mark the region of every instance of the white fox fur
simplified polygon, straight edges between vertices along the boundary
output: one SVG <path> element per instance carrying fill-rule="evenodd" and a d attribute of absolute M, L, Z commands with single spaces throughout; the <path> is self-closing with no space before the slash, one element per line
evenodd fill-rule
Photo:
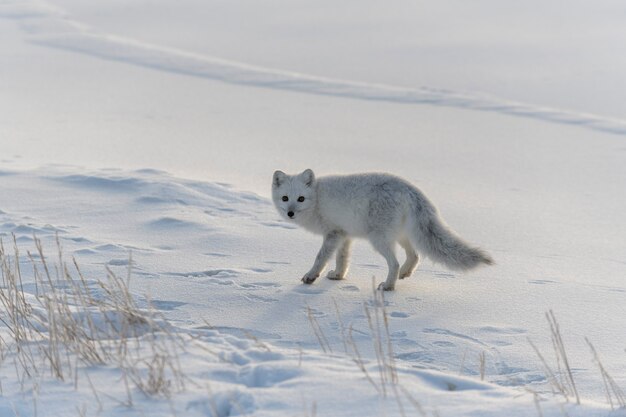
<path fill-rule="evenodd" d="M 410 276 L 418 264 L 418 252 L 454 270 L 467 270 L 483 264 L 491 265 L 493 261 L 490 256 L 479 248 L 471 247 L 450 230 L 439 216 L 437 210 L 421 191 L 403 179 L 389 174 L 372 173 L 340 176 L 329 176 L 316 178 L 312 170 L 308 169 L 297 175 L 288 175 L 279 170 L 273 174 L 272 195 L 275 206 L 282 216 L 312 232 L 324 236 L 323 244 L 310 271 L 305 274 L 301 281 L 307 284 L 312 284 L 325 268 L 332 255 L 336 252 L 336 268 L 328 274 L 328 279 L 343 279 L 347 271 L 351 239 L 357 237 L 367 238 L 378 252 L 387 260 L 388 274 L 386 281 L 380 284 L 379 289 L 388 291 L 394 289 L 396 281 Z M 402 246 L 406 253 L 406 260 L 400 268 L 395 252 L 396 242 Z"/>

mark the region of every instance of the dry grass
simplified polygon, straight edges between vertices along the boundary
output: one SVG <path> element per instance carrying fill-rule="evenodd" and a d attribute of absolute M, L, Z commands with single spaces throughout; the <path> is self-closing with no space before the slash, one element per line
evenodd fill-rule
<path fill-rule="evenodd" d="M 308 306 L 306 307 L 307 317 L 312 329 L 324 353 L 332 353 L 332 349 L 329 342 L 324 333 L 313 313 L 313 310 Z"/>
<path fill-rule="evenodd" d="M 35 237 L 36 254 L 28 253 L 34 277 L 35 295 L 24 292 L 20 263 L 20 254 L 14 238 L 13 253 L 8 253 L 0 240 L 0 303 L 4 309 L 0 319 L 8 330 L 8 340 L 0 339 L 0 363 L 11 356 L 22 389 L 37 386 L 39 378 L 48 376 L 77 385 L 80 378 L 85 376 L 101 409 L 100 395 L 86 373 L 78 371 L 85 366 L 113 365 L 121 371 L 126 390 L 126 398 L 118 402 L 127 406 L 133 406 L 133 391 L 138 390 L 145 395 L 169 397 L 172 393 L 184 390 L 186 378 L 178 361 L 179 350 L 184 348 L 183 342 L 152 309 L 140 309 L 129 291 L 130 271 L 125 280 L 107 268 L 105 279 L 88 281 L 83 275 L 75 260 L 69 265 L 64 260 L 60 244 L 57 238 L 58 262 L 51 268 L 43 252 L 41 242 Z"/>
<path fill-rule="evenodd" d="M 591 350 L 593 357 L 593 359 L 600 371 L 605 391 L 607 397 L 607 401 L 610 405 L 612 410 L 619 408 L 626 408 L 626 397 L 624 393 L 608 372 L 600 359 L 598 354 L 595 348 L 588 338 L 584 338 Z"/>
<path fill-rule="evenodd" d="M 553 393 L 562 395 L 568 402 L 572 397 L 575 398 L 576 404 L 580 404 L 580 398 L 566 351 L 561 334 L 560 327 L 552 310 L 550 310 L 546 315 L 550 330 L 553 349 L 555 357 L 556 366 L 550 366 L 545 357 L 533 342 L 529 338 L 529 343 L 539 358 L 545 373 L 546 377 L 552 388 Z M 613 411 L 618 408 L 622 409 L 626 408 L 626 396 L 616 382 L 609 373 L 601 360 L 594 346 L 588 338 L 584 339 L 590 349 L 592 354 L 592 358 L 600 372 L 607 401 Z"/>
<path fill-rule="evenodd" d="M 572 396 L 576 399 L 576 404 L 580 404 L 580 399 L 562 337 L 560 327 L 552 310 L 546 313 L 546 318 L 549 324 L 552 344 L 555 356 L 556 366 L 556 370 L 551 367 L 545 357 L 533 342 L 529 338 L 528 340 L 531 346 L 541 361 L 546 376 L 555 394 L 562 394 L 568 402 Z"/>

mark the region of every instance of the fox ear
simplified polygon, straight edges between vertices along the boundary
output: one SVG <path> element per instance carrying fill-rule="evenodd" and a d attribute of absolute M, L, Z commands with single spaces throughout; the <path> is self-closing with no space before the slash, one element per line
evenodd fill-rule
<path fill-rule="evenodd" d="M 287 176 L 284 172 L 278 170 L 274 172 L 273 177 L 273 186 L 278 187 L 284 182 Z"/>
<path fill-rule="evenodd" d="M 315 180 L 315 176 L 312 170 L 311 169 L 307 169 L 301 173 L 300 176 L 305 184 L 305 185 L 310 187 L 313 184 Z"/>

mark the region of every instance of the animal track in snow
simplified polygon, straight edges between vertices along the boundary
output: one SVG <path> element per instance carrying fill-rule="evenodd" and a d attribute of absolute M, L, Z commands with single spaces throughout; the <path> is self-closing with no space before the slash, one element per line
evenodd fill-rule
<path fill-rule="evenodd" d="M 260 290 L 265 289 L 280 288 L 281 286 L 282 285 L 274 282 L 253 282 L 251 283 L 244 283 L 240 284 L 241 287 L 250 290 Z"/>
<path fill-rule="evenodd" d="M 164 274 L 167 275 L 183 277 L 192 278 L 215 277 L 233 277 L 241 275 L 239 271 L 232 269 L 214 269 L 210 270 L 199 271 L 183 272 L 169 272 Z"/>
<path fill-rule="evenodd" d="M 499 334 L 511 335 L 522 334 L 526 333 L 526 330 L 522 328 L 512 327 L 504 327 L 488 326 L 484 326 L 479 329 L 481 332 Z"/>
<path fill-rule="evenodd" d="M 182 306 L 186 305 L 187 303 L 176 301 L 155 300 L 151 300 L 150 303 L 155 309 L 160 310 L 166 311 L 170 311 Z"/>
<path fill-rule="evenodd" d="M 238 338 L 251 340 L 258 339 L 268 339 L 277 340 L 282 339 L 280 335 L 274 333 L 270 333 L 257 330 L 250 329 L 237 327 L 223 326 L 214 326 L 209 327 L 205 326 L 201 326 L 196 329 L 212 329 L 216 330 L 221 333 L 228 334 L 232 335 Z"/>
<path fill-rule="evenodd" d="M 476 338 L 449 330 L 440 328 L 425 328 L 422 332 L 429 334 L 435 334 L 449 336 L 455 338 L 461 339 L 475 343 L 482 346 L 487 346 L 485 343 Z"/>
<path fill-rule="evenodd" d="M 280 301 L 278 299 L 260 295 L 254 294 L 245 294 L 244 297 L 250 301 L 252 302 L 256 302 L 271 303 Z"/>
<path fill-rule="evenodd" d="M 533 280 L 527 281 L 531 284 L 543 285 L 548 284 L 557 284 L 557 282 L 552 280 L 540 279 L 535 279 L 537 280 Z"/>
<path fill-rule="evenodd" d="M 432 344 L 438 347 L 447 347 L 445 348 L 452 347 L 456 347 L 456 344 L 453 343 L 448 341 L 436 341 Z"/>
<path fill-rule="evenodd" d="M 163 217 L 147 222 L 148 226 L 161 229 L 207 229 L 206 225 L 192 221 L 173 217 Z"/>
<path fill-rule="evenodd" d="M 325 292 L 327 291 L 319 286 L 302 284 L 297 284 L 293 289 L 294 292 L 302 294 L 320 294 Z"/>
<path fill-rule="evenodd" d="M 233 255 L 216 252 L 207 252 L 209 253 L 204 253 L 204 255 L 212 257 L 216 257 L 221 258 L 226 257 L 230 257 Z"/>
<path fill-rule="evenodd" d="M 239 375 L 239 381 L 248 387 L 271 387 L 278 384 L 301 375 L 302 371 L 296 368 L 277 365 L 266 364 L 262 364 L 253 366 L 247 366 L 243 368 Z"/>
<path fill-rule="evenodd" d="M 320 310 L 313 308 L 312 308 L 309 307 L 304 310 L 307 315 L 309 314 L 314 317 L 317 318 L 319 318 L 328 316 L 328 314 Z"/>

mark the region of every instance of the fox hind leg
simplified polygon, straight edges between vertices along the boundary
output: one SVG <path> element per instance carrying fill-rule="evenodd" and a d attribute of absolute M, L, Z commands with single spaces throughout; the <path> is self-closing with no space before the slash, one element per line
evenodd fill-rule
<path fill-rule="evenodd" d="M 399 278 L 402 279 L 409 277 L 413 273 L 417 266 L 419 261 L 419 257 L 415 250 L 408 239 L 404 238 L 399 241 L 400 245 L 402 246 L 405 251 L 406 255 L 406 259 L 400 269 Z"/>
<path fill-rule="evenodd" d="M 389 291 L 393 291 L 395 287 L 395 284 L 398 278 L 399 264 L 395 254 L 395 241 L 384 235 L 370 234 L 369 239 L 375 250 L 379 252 L 386 260 L 388 265 L 388 275 L 386 281 L 380 284 L 378 288 L 380 290 Z"/>

